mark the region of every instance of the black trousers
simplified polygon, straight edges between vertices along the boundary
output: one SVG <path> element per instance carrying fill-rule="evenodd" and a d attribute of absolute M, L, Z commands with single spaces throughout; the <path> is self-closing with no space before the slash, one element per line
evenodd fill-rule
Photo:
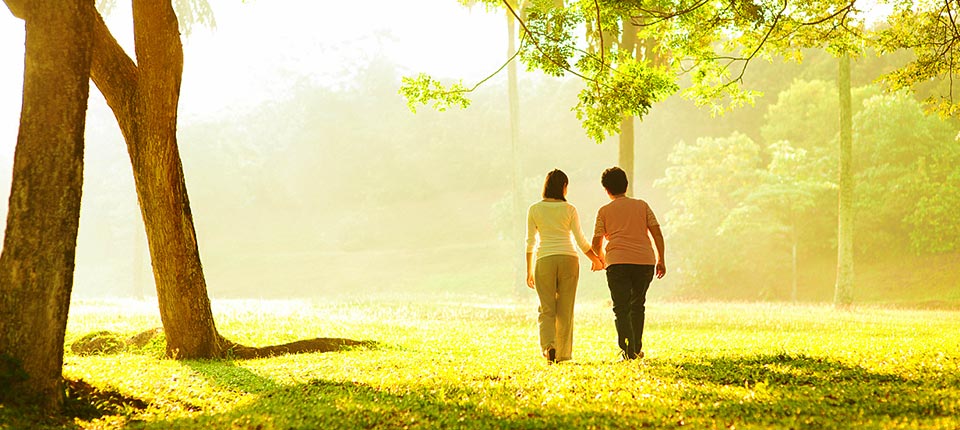
<path fill-rule="evenodd" d="M 607 267 L 606 272 L 607 281 L 611 296 L 619 345 L 625 357 L 631 359 L 636 358 L 642 350 L 642 338 L 644 327 L 646 293 L 653 278 L 655 265 L 615 264 Z"/>

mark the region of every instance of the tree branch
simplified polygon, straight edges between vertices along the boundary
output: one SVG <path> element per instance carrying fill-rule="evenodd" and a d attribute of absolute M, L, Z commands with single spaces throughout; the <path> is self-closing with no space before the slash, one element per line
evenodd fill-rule
<path fill-rule="evenodd" d="M 588 82 L 596 82 L 596 80 L 584 76 L 568 67 L 567 65 L 558 63 L 551 57 L 542 49 L 537 41 L 536 37 L 531 37 L 536 48 L 556 66 Z M 535 35 L 535 33 L 531 31 L 521 17 L 517 13 L 515 9 L 511 6 L 507 0 L 503 0 L 503 3 L 515 18 L 527 34 Z"/>
<path fill-rule="evenodd" d="M 600 7 L 598 3 L 598 0 L 594 0 L 594 4 L 596 9 L 597 29 L 599 38 L 600 64 L 600 70 L 602 74 L 603 69 L 606 64 L 605 59 L 605 47 Z"/>
<path fill-rule="evenodd" d="M 643 17 L 639 16 L 631 17 L 632 24 L 639 27 L 643 27 L 652 26 L 676 17 L 692 12 L 709 3 L 711 0 L 701 0 L 701 1 L 686 9 L 665 13 L 661 11 L 657 11 L 638 7 L 638 10 L 649 16 L 656 18 L 653 22 L 647 23 L 642 23 L 634 21 Z"/>
<path fill-rule="evenodd" d="M 725 87 L 735 82 L 741 82 L 749 63 L 756 55 L 769 38 L 777 26 L 786 10 L 788 3 L 789 2 L 785 0 L 782 7 L 775 17 L 773 21 L 761 40 L 750 54 L 743 61 L 743 65 L 738 76 L 725 85 Z"/>
<path fill-rule="evenodd" d="M 131 58 L 127 55 L 108 29 L 101 15 L 97 13 L 94 28 L 93 58 L 91 68 L 91 78 L 104 97 L 107 103 L 114 112 L 116 118 L 122 125 L 121 129 L 126 128 L 124 122 L 133 117 L 135 95 L 139 80 L 139 70 Z"/>
<path fill-rule="evenodd" d="M 841 8 L 837 12 L 816 20 L 803 22 L 799 25 L 806 26 L 812 26 L 816 25 L 821 24 L 834 18 L 842 14 L 844 15 L 844 19 L 841 21 L 846 21 L 846 16 L 852 11 L 855 4 L 855 0 L 851 0 L 848 4 Z"/>
<path fill-rule="evenodd" d="M 454 91 L 450 91 L 439 93 L 443 95 L 448 94 L 463 93 L 467 93 L 471 92 L 475 90 L 494 76 L 498 74 L 514 60 L 519 54 L 520 50 L 518 49 L 515 53 L 502 64 L 498 69 L 487 76 L 468 89 Z M 521 45 L 526 37 L 525 33 L 521 38 Z"/>

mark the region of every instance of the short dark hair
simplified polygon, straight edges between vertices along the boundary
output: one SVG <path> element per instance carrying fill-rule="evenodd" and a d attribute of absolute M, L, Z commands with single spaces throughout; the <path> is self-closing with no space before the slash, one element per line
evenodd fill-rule
<path fill-rule="evenodd" d="M 554 169 L 547 174 L 544 185 L 543 194 L 543 198 L 551 198 L 566 201 L 563 191 L 564 187 L 568 185 L 568 178 L 565 173 L 558 169 Z"/>
<path fill-rule="evenodd" d="M 615 166 L 607 169 L 602 173 L 601 182 L 604 188 L 612 195 L 624 194 L 628 187 L 628 180 L 625 172 L 620 168 Z"/>

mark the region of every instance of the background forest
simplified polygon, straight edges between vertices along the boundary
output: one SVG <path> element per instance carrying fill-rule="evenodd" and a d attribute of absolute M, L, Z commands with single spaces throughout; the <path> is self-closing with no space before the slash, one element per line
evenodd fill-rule
<path fill-rule="evenodd" d="M 210 294 L 214 297 L 325 297 L 342 294 L 474 294 L 510 297 L 523 293 L 514 281 L 523 250 L 511 216 L 511 158 L 504 78 L 498 76 L 479 89 L 469 111 L 411 113 L 397 92 L 401 75 L 410 73 L 388 59 L 375 57 L 358 66 L 353 80 L 332 87 L 293 73 L 283 78 L 289 90 L 279 92 L 268 102 L 210 115 L 181 115 L 179 139 Z M 764 93 L 753 106 L 715 117 L 676 95 L 653 109 L 638 125 L 635 194 L 649 201 L 665 226 L 671 275 L 651 288 L 655 297 L 830 301 L 835 280 L 837 125 L 836 60 L 824 53 L 809 50 L 803 64 L 755 61 L 746 73 L 745 84 Z M 960 148 L 957 122 L 926 115 L 914 94 L 884 94 L 873 80 L 898 60 L 868 55 L 854 62 L 854 132 L 857 214 L 856 224 L 857 300 L 887 302 L 955 302 L 960 300 L 960 276 L 954 268 L 960 264 L 960 228 L 953 216 L 960 208 Z M 75 287 L 77 297 L 154 295 L 145 240 L 124 146 L 105 102 L 93 95 L 88 120 L 88 146 Z M 598 173 L 616 163 L 616 142 L 591 143 L 568 108 L 582 83 L 523 73 L 520 87 L 522 202 L 536 202 L 545 172 L 558 167 L 571 175 L 570 201 L 579 208 L 585 231 L 591 232 L 596 209 L 606 201 Z M 606 298 L 602 274 L 583 275 L 580 296 Z M 8 182 L 11 160 L 5 152 L 0 176 Z"/>

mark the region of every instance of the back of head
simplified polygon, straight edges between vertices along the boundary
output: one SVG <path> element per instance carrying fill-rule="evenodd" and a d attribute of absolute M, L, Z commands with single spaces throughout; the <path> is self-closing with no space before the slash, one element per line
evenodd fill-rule
<path fill-rule="evenodd" d="M 626 192 L 628 185 L 628 180 L 625 172 L 620 167 L 611 167 L 604 171 L 601 177 L 601 182 L 604 188 L 612 195 L 624 194 Z"/>
<path fill-rule="evenodd" d="M 555 199 L 565 201 L 564 189 L 568 184 L 568 179 L 564 172 L 558 169 L 555 169 L 547 174 L 543 191 L 543 198 Z"/>

